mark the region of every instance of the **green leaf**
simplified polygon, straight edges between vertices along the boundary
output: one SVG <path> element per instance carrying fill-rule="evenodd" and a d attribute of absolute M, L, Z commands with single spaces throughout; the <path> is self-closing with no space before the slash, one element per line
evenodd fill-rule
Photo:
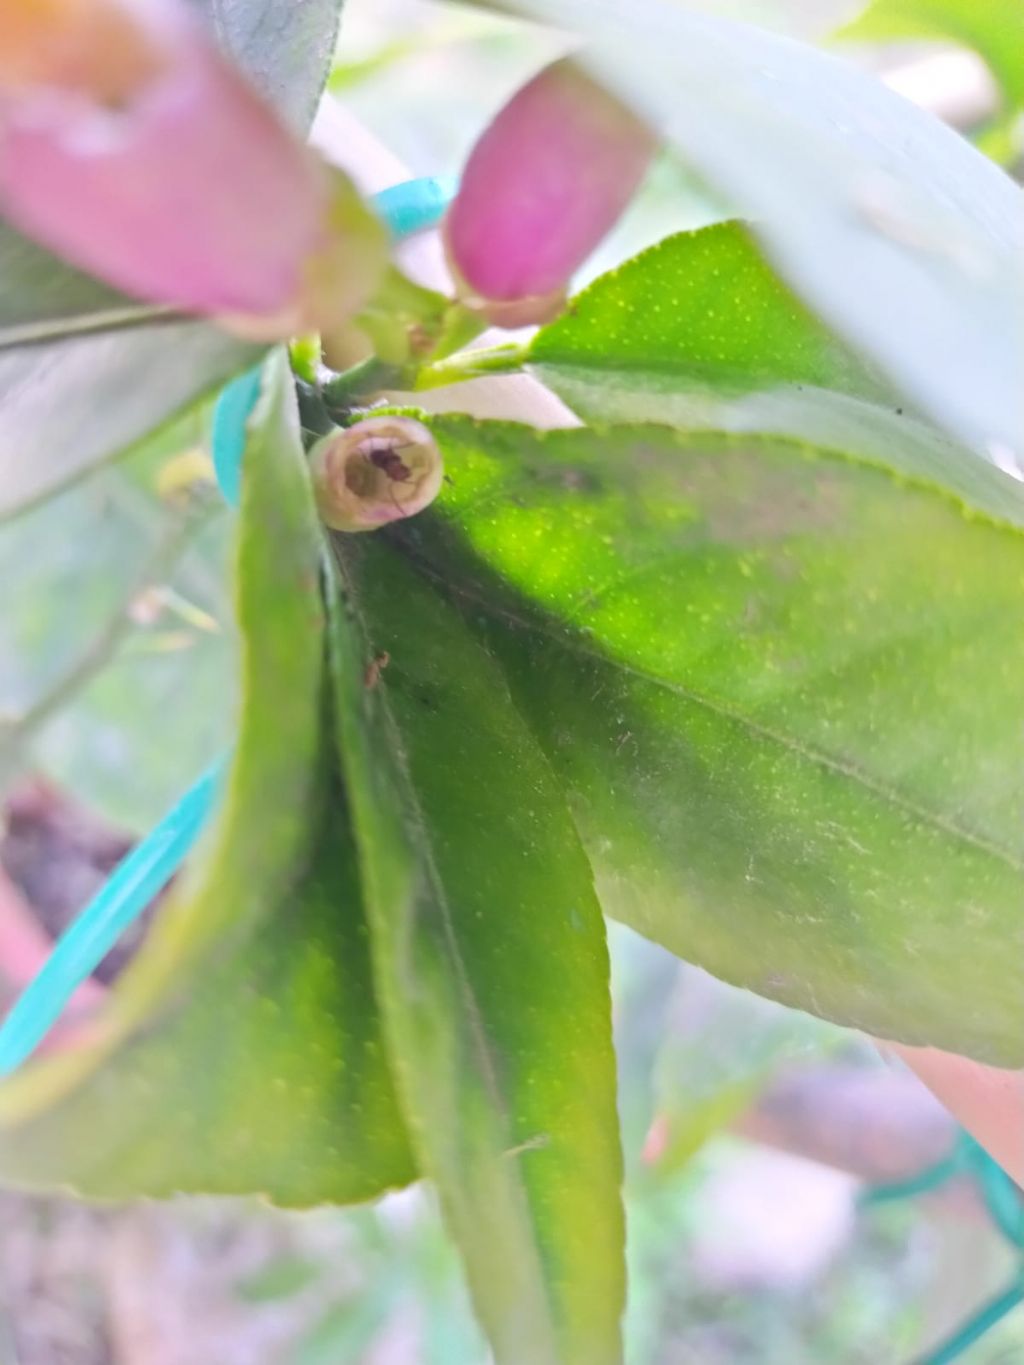
<path fill-rule="evenodd" d="M 573 301 L 566 313 L 537 333 L 526 355 L 535 373 L 584 419 L 593 422 L 666 422 L 679 427 L 774 433 L 857 454 L 942 484 L 979 509 L 1024 525 L 1024 486 L 994 466 L 975 459 L 908 409 L 804 308 L 765 262 L 744 224 L 728 222 L 671 237 L 599 279 Z"/>
<path fill-rule="evenodd" d="M 841 59 L 752 27 L 689 12 L 673 0 L 507 0 L 505 7 L 587 34 L 587 58 L 605 81 L 644 116 L 744 215 L 791 286 L 850 344 L 876 362 L 908 398 L 978 452 L 992 458 L 1024 449 L 1024 408 L 1020 403 L 1019 376 L 1024 370 L 1024 252 L 1020 251 L 1024 197 L 1013 181 L 951 129 Z"/>
<path fill-rule="evenodd" d="M 312 506 L 287 360 L 279 353 L 269 365 L 263 395 L 250 424 L 238 551 L 238 609 L 242 638 L 242 703 L 238 738 L 220 816 L 200 863 L 162 908 L 141 951 L 98 1016 L 84 1027 L 77 1046 L 31 1063 L 0 1087 L 0 1177 L 30 1185 L 66 1184 L 92 1196 L 165 1195 L 177 1190 L 231 1193 L 261 1190 L 282 1203 L 362 1199 L 414 1176 L 376 1021 L 355 857 L 343 808 L 326 806 L 323 764 L 323 615 L 318 583 L 320 532 Z"/>
<path fill-rule="evenodd" d="M 170 458 L 197 447 L 204 433 L 200 414 L 196 413 L 141 446 L 133 458 L 99 469 L 92 478 L 50 498 L 30 512 L 0 524 L 0 581 L 17 584 L 0 619 L 0 785 L 23 762 L 42 769 L 110 820 L 141 832 L 154 824 L 202 769 L 220 754 L 234 714 L 235 642 L 224 562 L 233 519 L 211 488 L 184 498 L 159 496 L 157 481 Z"/>
<path fill-rule="evenodd" d="M 766 263 L 746 224 L 729 221 L 673 235 L 602 277 L 574 299 L 565 313 L 535 334 L 528 356 L 537 364 L 568 365 L 614 372 L 657 374 L 692 388 L 730 396 L 759 388 L 807 385 L 877 399 L 886 389 L 793 295 Z"/>
<path fill-rule="evenodd" d="M 0 222 L 0 518 L 126 448 L 252 362 L 259 352 L 207 324 L 172 319 L 75 271 Z M 333 56 L 341 0 L 311 0 L 298 8 L 289 0 L 198 0 L 222 44 L 235 54 L 263 89 L 300 128 L 311 121 Z"/>
<path fill-rule="evenodd" d="M 231 53 L 256 84 L 298 129 L 305 130 L 311 124 L 328 76 L 336 47 L 342 0 L 306 0 L 298 6 L 291 0 L 193 0 L 210 20 L 220 45 Z"/>
<path fill-rule="evenodd" d="M 476 1308 L 499 1363 L 540 1365 L 599 1365 L 619 1361 L 624 1282 L 621 1174 L 604 927 L 586 861 L 550 768 L 512 706 L 500 673 L 457 612 L 405 565 L 380 536 L 334 538 L 341 596 L 331 607 L 341 752 L 360 853 L 378 994 L 405 1112 L 423 1170 L 436 1181 L 449 1227 L 463 1255 Z M 373 686 L 365 681 L 366 664 L 386 653 L 391 658 Z"/>
<path fill-rule="evenodd" d="M 140 303 L 59 261 L 43 248 L 24 238 L 0 220 L 0 275 L 4 286 L 0 296 L 0 348 L 6 350 L 85 331 L 131 326 L 163 311 Z"/>
<path fill-rule="evenodd" d="M 874 1034 L 934 1044 L 1007 1065 L 1021 1065 L 1020 1001 L 1024 996 L 1024 730 L 1019 723 L 1019 682 L 1024 666 L 1024 544 L 1019 531 L 967 510 L 944 492 L 837 453 L 768 437 L 676 433 L 656 427 L 540 434 L 512 425 L 445 418 L 432 421 L 453 483 L 431 513 L 403 531 L 408 554 L 457 593 L 502 660 L 509 687 L 565 785 L 607 912 L 726 980 Z"/>
<path fill-rule="evenodd" d="M 873 0 L 860 14 L 836 31 L 833 36 L 841 40 L 866 41 L 883 41 L 913 38 L 931 38 L 950 41 L 975 50 L 986 61 L 999 83 L 1007 103 L 1020 108 L 1024 105 L 1024 9 L 1018 0 Z"/>
<path fill-rule="evenodd" d="M 205 323 L 178 321 L 0 351 L 0 519 L 12 516 L 120 453 L 128 453 L 135 444 L 256 359 L 259 352 Z M 0 283 L 5 278 L 0 261 Z"/>
<path fill-rule="evenodd" d="M 296 1254 L 283 1254 L 277 1258 L 262 1266 L 236 1284 L 235 1293 L 238 1299 L 249 1304 L 263 1304 L 289 1298 L 300 1293 L 318 1280 L 323 1270 L 315 1261 Z"/>

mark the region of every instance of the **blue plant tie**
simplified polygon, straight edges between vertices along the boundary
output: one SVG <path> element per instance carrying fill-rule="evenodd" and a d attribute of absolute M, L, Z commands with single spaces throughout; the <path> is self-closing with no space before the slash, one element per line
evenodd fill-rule
<path fill-rule="evenodd" d="M 396 240 L 400 240 L 435 227 L 443 216 L 456 193 L 458 182 L 454 177 L 429 177 L 402 183 L 379 192 L 373 199 L 375 207 L 387 224 Z"/>
<path fill-rule="evenodd" d="M 115 869 L 107 881 L 57 940 L 47 961 L 25 989 L 0 1026 L 0 1076 L 10 1075 L 33 1053 L 59 1019 L 76 989 L 86 980 L 151 901 L 165 887 L 186 858 L 216 806 L 216 799 L 227 758 L 222 758 L 208 770 Z M 220 491 L 230 506 L 237 507 L 240 498 L 242 462 L 246 440 L 246 424 L 260 393 L 262 367 L 257 367 L 232 380 L 220 393 L 213 414 L 211 441 L 214 468 Z M 423 178 L 397 185 L 376 196 L 373 202 L 397 241 L 437 226 L 457 188 L 453 179 Z"/>
<path fill-rule="evenodd" d="M 230 506 L 237 507 L 240 501 L 241 487 L 241 468 L 246 438 L 246 423 L 259 397 L 262 369 L 258 366 L 229 382 L 218 396 L 212 418 L 210 440 L 215 474 L 221 494 Z"/>
<path fill-rule="evenodd" d="M 969 1321 L 941 1346 L 920 1359 L 916 1365 L 949 1365 L 963 1356 L 964 1352 L 1024 1301 L 1024 1274 L 1021 1274 L 1003 1291 L 985 1304 Z"/>
<path fill-rule="evenodd" d="M 861 1202 L 866 1206 L 914 1196 L 935 1190 L 951 1179 L 961 1177 L 973 1180 L 993 1224 L 1021 1257 L 1017 1274 L 1006 1288 L 987 1302 L 944 1343 L 918 1360 L 915 1365 L 948 1365 L 961 1358 L 965 1351 L 1024 1301 L 1024 1195 L 1010 1176 L 968 1132 L 960 1130 L 953 1150 L 934 1165 L 905 1181 L 875 1186 L 866 1191 Z"/>
<path fill-rule="evenodd" d="M 0 1077 L 14 1071 L 40 1044 L 77 988 L 91 975 L 146 906 L 164 888 L 192 846 L 215 805 L 223 764 L 218 762 L 201 777 L 138 845 L 119 863 L 104 885 L 64 932 L 49 957 L 8 1014 L 0 1034 Z"/>

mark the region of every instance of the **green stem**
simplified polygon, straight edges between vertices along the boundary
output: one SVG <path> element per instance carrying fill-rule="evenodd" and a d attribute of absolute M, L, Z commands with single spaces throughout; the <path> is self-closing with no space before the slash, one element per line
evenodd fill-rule
<path fill-rule="evenodd" d="M 373 357 L 339 374 L 322 386 L 321 397 L 329 412 L 336 413 L 350 408 L 388 388 L 409 389 L 420 391 L 457 383 L 488 374 L 521 372 L 527 362 L 529 347 L 523 343 L 507 343 L 493 347 L 463 350 L 450 357 L 425 366 L 417 372 L 406 366 L 399 366 Z"/>
<path fill-rule="evenodd" d="M 497 346 L 464 351 L 422 369 L 416 379 L 416 390 L 423 390 L 461 382 L 488 374 L 503 373 L 518 373 L 524 369 L 529 355 L 529 346 L 525 343 L 508 343 Z"/>
<path fill-rule="evenodd" d="M 321 387 L 321 399 L 331 413 L 352 407 L 360 401 L 372 397 L 382 389 L 399 386 L 404 376 L 403 367 L 372 357 L 340 373 Z"/>
<path fill-rule="evenodd" d="M 199 516 L 183 514 L 175 519 L 164 533 L 140 576 L 132 582 L 108 620 L 79 657 L 59 679 L 17 718 L 0 720 L 0 773 L 6 774 L 17 766 L 18 755 L 30 738 L 44 726 L 62 707 L 73 699 L 113 658 L 126 636 L 133 628 L 131 609 L 140 592 L 153 583 L 162 581 L 177 563 L 198 525 Z"/>

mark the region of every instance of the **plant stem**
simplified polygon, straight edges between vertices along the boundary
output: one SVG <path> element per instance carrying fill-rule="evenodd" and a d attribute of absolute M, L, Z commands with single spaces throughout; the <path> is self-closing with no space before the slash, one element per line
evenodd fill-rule
<path fill-rule="evenodd" d="M 138 579 L 133 582 L 108 620 L 80 656 L 49 690 L 13 720 L 0 720 L 0 773 L 8 771 L 17 765 L 17 753 L 38 730 L 104 668 L 116 653 L 125 636 L 132 629 L 131 606 L 144 588 L 165 578 L 178 560 L 197 525 L 197 517 L 184 514 L 167 529 Z"/>
<path fill-rule="evenodd" d="M 418 391 L 461 382 L 488 374 L 521 372 L 525 367 L 530 349 L 526 343 L 506 343 L 497 346 L 464 351 L 422 369 L 417 377 L 415 386 Z"/>
<path fill-rule="evenodd" d="M 330 413 L 344 410 L 356 404 L 358 400 L 368 398 L 384 388 L 399 385 L 404 373 L 402 368 L 374 356 L 335 376 L 321 387 L 321 399 Z"/>

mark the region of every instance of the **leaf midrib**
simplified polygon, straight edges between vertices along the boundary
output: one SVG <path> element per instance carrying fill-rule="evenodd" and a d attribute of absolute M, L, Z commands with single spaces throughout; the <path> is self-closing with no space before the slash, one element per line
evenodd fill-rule
<path fill-rule="evenodd" d="M 485 1088 L 507 1134 L 511 1140 L 510 1116 L 501 1090 L 497 1057 L 459 945 L 451 908 L 436 860 L 428 824 L 408 764 L 401 732 L 385 687 L 380 688 L 380 702 L 385 725 L 389 734 L 392 761 L 404 788 L 403 812 L 412 825 L 417 856 L 422 862 L 430 889 L 440 913 L 444 944 L 465 1006 L 465 1017 L 471 1030 Z M 521 1211 L 528 1234 L 525 1240 L 531 1256 L 538 1300 L 548 1306 L 549 1312 L 546 1332 L 553 1351 L 557 1351 L 558 1336 L 552 1316 L 543 1261 L 537 1248 L 530 1200 L 516 1163 L 506 1166 L 522 1203 Z M 331 548 L 345 584 L 347 597 L 364 639 L 371 639 L 354 576 L 346 574 L 344 556 L 337 537 L 331 537 Z"/>
<path fill-rule="evenodd" d="M 34 321 L 0 326 L 0 352 L 43 345 L 54 345 L 81 337 L 126 330 L 140 327 L 188 320 L 188 315 L 169 307 L 128 303 L 121 307 L 113 307 L 84 314 L 48 317 Z"/>
<path fill-rule="evenodd" d="M 687 687 L 674 680 L 627 663 L 613 653 L 586 645 L 582 640 L 567 638 L 539 621 L 525 617 L 448 578 L 424 560 L 410 555 L 416 567 L 454 594 L 472 602 L 493 617 L 551 642 L 566 651 L 617 669 L 629 676 L 666 691 L 737 725 L 754 737 L 774 744 L 804 760 L 854 783 L 934 832 L 952 837 L 1000 862 L 1017 874 L 1024 873 L 1024 862 L 1009 849 L 989 838 L 959 824 L 951 818 L 920 804 L 894 786 L 874 778 L 849 761 L 805 743 L 786 733 L 758 721 L 733 704 Z"/>

